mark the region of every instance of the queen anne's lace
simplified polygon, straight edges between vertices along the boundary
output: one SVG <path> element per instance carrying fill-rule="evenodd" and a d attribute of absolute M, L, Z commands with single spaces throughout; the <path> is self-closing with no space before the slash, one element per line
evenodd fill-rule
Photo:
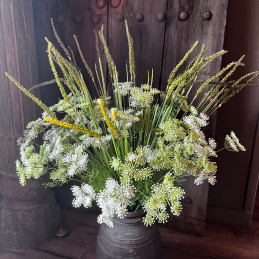
<path fill-rule="evenodd" d="M 107 224 L 109 226 L 113 227 L 113 217 L 116 215 L 121 218 L 125 217 L 127 210 L 127 206 L 133 196 L 134 198 L 135 191 L 135 187 L 127 185 L 121 185 L 113 179 L 107 179 L 105 184 L 105 188 L 98 193 L 95 193 L 93 187 L 87 184 L 81 185 L 81 187 L 77 186 L 73 186 L 71 189 L 73 194 L 75 197 L 72 202 L 74 207 L 78 207 L 83 206 L 87 208 L 91 206 L 92 202 L 95 200 L 98 206 L 102 209 L 102 213 L 98 217 L 98 222 Z"/>

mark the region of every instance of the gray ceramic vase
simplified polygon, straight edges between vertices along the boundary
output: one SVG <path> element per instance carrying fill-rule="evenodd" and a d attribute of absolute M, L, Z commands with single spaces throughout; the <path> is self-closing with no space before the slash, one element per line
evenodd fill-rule
<path fill-rule="evenodd" d="M 116 217 L 114 219 L 114 226 L 110 227 L 105 224 L 101 224 L 97 235 L 96 256 L 97 259 L 118 259 L 127 258 L 150 259 L 154 259 L 161 258 L 160 253 L 160 236 L 158 227 L 156 224 L 152 226 L 146 227 L 142 222 L 144 214 L 143 210 L 135 212 L 129 212 L 125 218 L 123 219 Z"/>

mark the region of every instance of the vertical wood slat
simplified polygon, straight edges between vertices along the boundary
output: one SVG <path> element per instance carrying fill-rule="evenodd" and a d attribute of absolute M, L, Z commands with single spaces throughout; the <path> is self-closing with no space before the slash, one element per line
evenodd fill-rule
<path fill-rule="evenodd" d="M 207 44 L 211 41 L 211 45 L 208 52 L 208 55 L 213 53 L 222 49 L 223 45 L 225 24 L 226 24 L 226 14 L 228 1 L 220 1 L 214 0 L 210 1 L 196 0 L 198 1 L 182 0 L 177 1 L 168 1 L 167 23 L 166 28 L 162 78 L 162 83 L 161 88 L 165 89 L 167 85 L 167 79 L 172 69 L 181 59 L 189 48 L 193 45 L 196 40 L 200 41 L 200 47 L 203 43 Z M 206 219 L 206 212 L 208 192 L 209 185 L 206 183 L 200 186 L 195 186 L 193 183 L 193 179 L 190 178 L 185 182 L 184 187 L 186 191 L 186 196 L 192 199 L 192 204 L 185 204 L 182 215 L 182 220 L 188 222 L 187 218 L 198 220 L 198 224 L 199 224 Z M 213 73 L 219 71 L 221 63 L 221 58 L 219 58 L 209 66 L 209 71 Z M 212 17 L 206 21 L 202 16 L 205 11 L 209 11 L 212 13 Z M 180 12 L 185 12 L 189 15 L 186 20 L 180 20 L 179 18 Z M 200 50 L 197 47 L 190 59 Z"/>
<path fill-rule="evenodd" d="M 18 157 L 17 138 L 21 136 L 22 132 L 28 121 L 35 119 L 35 105 L 29 101 L 27 97 L 22 94 L 20 90 L 7 79 L 4 73 L 6 71 L 23 84 L 26 88 L 30 88 L 33 84 L 37 83 L 36 52 L 34 42 L 34 30 L 32 16 L 32 7 L 30 1 L 20 1 L 14 0 L 12 1 L 4 0 L 0 2 L 1 22 L 0 28 L 1 32 L 0 43 L 1 62 L 0 71 L 1 84 L 0 91 L 1 101 L 0 105 L 1 115 L 0 115 L 2 123 L 0 126 L 0 172 L 4 174 L 15 174 L 15 161 Z"/>
<path fill-rule="evenodd" d="M 253 151 L 251 162 L 251 165 L 248 179 L 249 179 L 248 183 L 246 196 L 245 200 L 244 211 L 247 212 L 251 213 L 251 215 L 250 222 L 252 219 L 252 215 L 254 207 L 255 200 L 257 192 L 259 176 L 258 172 L 259 170 L 259 159 L 258 161 L 259 153 L 259 117 L 258 115 L 257 122 L 256 134 L 255 137 Z"/>
<path fill-rule="evenodd" d="M 73 36 L 76 35 L 86 60 L 89 64 L 92 70 L 94 71 L 94 64 L 97 62 L 96 57 L 95 43 L 94 30 L 99 31 L 103 23 L 105 30 L 104 30 L 106 36 L 107 34 L 107 14 L 95 14 L 92 8 L 92 1 L 84 1 L 80 0 L 76 1 L 68 0 L 43 0 L 41 1 L 33 1 L 35 27 L 38 29 L 35 31 L 36 39 L 38 60 L 42 60 L 38 64 L 39 72 L 39 78 L 41 82 L 53 79 L 53 75 L 50 68 L 48 58 L 45 52 L 47 46 L 43 38 L 47 36 L 49 40 L 53 42 L 55 46 L 59 49 L 62 54 L 64 54 L 61 48 L 59 47 L 54 35 L 51 25 L 50 19 L 53 18 L 56 29 L 61 39 L 66 47 L 70 46 L 75 54 L 76 60 L 86 79 L 86 83 L 91 92 L 93 88 L 93 85 L 90 78 L 86 72 L 80 59 L 79 55 Z M 41 97 L 47 105 L 51 105 L 55 103 L 60 96 L 60 94 L 57 87 L 51 87 L 51 95 L 49 95 L 50 89 L 51 86 L 47 86 L 40 89 Z M 104 72 L 106 75 L 106 68 L 104 64 Z M 104 54 L 103 51 L 100 52 Z"/>
<path fill-rule="evenodd" d="M 95 75 L 95 63 L 98 64 L 97 56 L 96 51 L 95 36 L 94 31 L 99 32 L 102 24 L 104 27 L 104 34 L 107 35 L 107 14 L 104 15 L 96 14 L 92 4 L 93 1 L 87 1 L 81 0 L 75 1 L 71 0 L 67 0 L 63 2 L 63 10 L 65 18 L 65 34 L 67 43 L 72 49 L 75 55 L 76 61 L 85 79 L 86 84 L 91 93 L 94 93 L 95 91 L 94 85 L 91 78 L 87 72 L 81 59 L 73 36 L 76 35 L 78 39 L 79 44 L 82 51 L 85 59 L 92 71 Z M 103 67 L 105 78 L 106 76 L 106 62 L 104 58 L 103 59 L 104 63 Z M 100 50 L 103 54 L 103 49 L 100 44 Z"/>
<path fill-rule="evenodd" d="M 39 81 L 43 82 L 54 79 L 54 77 L 50 67 L 47 52 L 46 54 L 47 44 L 44 37 L 46 37 L 61 51 L 56 40 L 52 29 L 51 22 L 52 17 L 57 31 L 62 41 L 66 44 L 65 34 L 64 27 L 64 19 L 65 19 L 62 7 L 62 1 L 58 0 L 42 0 L 40 1 L 33 1 L 33 7 L 35 30 L 35 34 L 37 53 L 38 65 L 39 77 Z M 39 88 L 41 99 L 45 104 L 49 106 L 54 104 L 58 99 L 61 96 L 58 88 L 54 85 L 50 85 Z"/>
<path fill-rule="evenodd" d="M 226 21 L 227 6 L 228 1 L 221 1 L 213 0 L 209 1 L 199 0 L 195 1 L 187 0 L 179 0 L 177 1 L 168 1 L 168 5 L 167 20 L 165 41 L 164 56 L 162 79 L 162 89 L 165 89 L 167 85 L 167 79 L 172 69 L 182 58 L 188 49 L 198 40 L 200 44 L 196 49 L 192 57 L 200 50 L 202 43 L 206 44 L 211 43 L 210 47 L 207 53 L 208 55 L 220 50 L 223 48 L 224 33 Z M 221 64 L 221 58 L 217 58 L 209 67 L 210 72 L 213 73 L 219 71 Z M 179 17 L 180 12 L 187 12 L 189 16 L 187 20 L 181 21 Z M 212 13 L 212 17 L 205 21 L 202 16 L 205 11 L 209 11 Z"/>
<path fill-rule="evenodd" d="M 19 67 L 17 58 L 18 54 L 17 53 L 16 34 L 14 24 L 14 18 L 13 1 L 1 1 L 1 20 L 2 36 L 3 44 L 2 55 L 5 59 L 4 70 L 7 71 L 19 80 Z M 4 117 L 3 121 L 7 123 L 7 125 L 3 124 L 2 127 L 5 127 L 4 134 L 5 136 L 11 134 L 11 136 L 17 134 L 17 128 L 21 132 L 23 121 L 19 117 L 19 113 L 16 111 L 22 110 L 21 99 L 21 94 L 19 90 L 14 87 L 10 81 L 6 79 L 6 83 L 5 87 L 8 87 L 9 95 L 7 99 L 2 103 L 3 107 L 2 108 L 4 113 L 5 103 L 9 103 L 10 108 L 11 112 L 10 116 L 8 120 Z M 8 90 L 2 86 L 3 91 Z M 5 77 L 4 72 L 3 75 Z"/>
<path fill-rule="evenodd" d="M 128 23 L 130 33 L 133 39 L 136 65 L 136 83 L 139 87 L 143 84 L 147 83 L 148 70 L 151 78 L 152 67 L 154 72 L 154 82 L 153 87 L 159 88 L 163 53 L 165 26 L 165 20 L 159 22 L 158 18 L 159 14 L 166 15 L 167 9 L 167 0 L 136 1 L 132 0 L 127 0 L 127 4 L 123 8 L 122 12 L 117 11 L 116 8 L 109 6 L 108 23 L 108 45 L 118 69 L 120 82 L 126 81 L 126 61 L 128 65 L 128 45 L 125 27 L 124 19 L 126 19 Z"/>
<path fill-rule="evenodd" d="M 251 196 L 247 193 L 256 191 L 251 189 L 252 185 L 247 186 L 248 182 L 257 183 L 257 175 L 251 171 L 253 152 L 257 124 L 257 119 L 259 108 L 259 88 L 248 87 L 223 106 L 218 112 L 218 120 L 225 123 L 217 123 L 216 138 L 222 147 L 225 135 L 233 129 L 241 142 L 246 147 L 246 152 L 237 153 L 224 151 L 218 159 L 218 182 L 214 187 L 210 188 L 208 204 L 208 219 L 214 219 L 220 222 L 233 223 L 234 220 L 240 224 L 250 224 L 251 215 L 246 208 L 247 197 Z M 230 51 L 223 59 L 223 64 L 227 64 L 233 60 L 237 60 L 242 55 L 246 56 L 244 60 L 245 66 L 240 68 L 231 79 L 236 80 L 244 74 L 253 71 L 258 70 L 259 41 L 258 27 L 259 19 L 258 13 L 259 9 L 259 2 L 255 0 L 248 1 L 238 0 L 229 0 L 228 14 L 224 47 Z M 258 85 L 259 77 L 253 83 Z M 221 212 L 223 207 L 227 213 Z M 241 214 L 237 218 L 236 214 Z M 213 213 L 217 210 L 217 214 Z"/>

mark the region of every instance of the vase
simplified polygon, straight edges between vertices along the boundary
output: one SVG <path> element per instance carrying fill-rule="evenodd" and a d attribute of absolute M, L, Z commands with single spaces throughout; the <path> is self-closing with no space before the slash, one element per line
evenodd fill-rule
<path fill-rule="evenodd" d="M 160 258 L 160 236 L 158 227 L 156 224 L 147 227 L 143 223 L 143 217 L 145 214 L 143 210 L 140 210 L 136 212 L 131 212 L 127 213 L 126 217 L 122 218 L 114 217 L 114 226 L 110 227 L 105 224 L 101 224 L 97 235 L 96 256 L 97 259 L 120 259 L 124 258 L 153 259 Z"/>
<path fill-rule="evenodd" d="M 40 179 L 37 180 L 33 179 L 27 180 L 26 186 L 21 186 L 18 180 L 19 179 L 3 176 L 0 180 L 0 196 L 2 196 L 0 203 L 0 247 L 8 248 L 17 248 L 21 249 L 34 248 L 47 242 L 54 234 L 59 223 L 60 215 L 60 209 L 56 202 L 54 193 L 42 185 L 43 181 Z"/>

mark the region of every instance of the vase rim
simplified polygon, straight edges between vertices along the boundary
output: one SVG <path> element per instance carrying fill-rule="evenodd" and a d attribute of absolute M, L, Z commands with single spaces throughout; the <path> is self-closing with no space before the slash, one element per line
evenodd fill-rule
<path fill-rule="evenodd" d="M 125 218 L 134 218 L 139 217 L 144 215 L 145 213 L 144 209 L 142 209 L 135 211 L 131 212 L 127 212 Z"/>

